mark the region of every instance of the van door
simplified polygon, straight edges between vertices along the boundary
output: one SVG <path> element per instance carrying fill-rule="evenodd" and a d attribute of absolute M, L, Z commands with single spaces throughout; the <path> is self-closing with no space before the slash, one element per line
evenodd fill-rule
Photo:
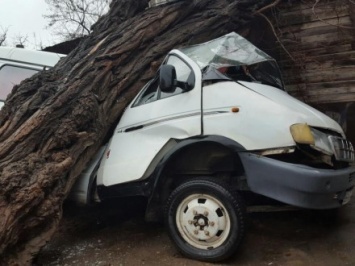
<path fill-rule="evenodd" d="M 165 60 L 163 64 L 174 65 L 177 75 L 177 80 L 193 84 L 193 89 L 185 91 L 181 88 L 177 88 L 173 93 L 164 93 L 159 90 L 159 74 L 151 81 L 147 84 L 136 98 L 128 107 L 122 117 L 111 139 L 99 169 L 97 183 L 100 185 L 109 186 L 141 179 L 148 177 L 150 173 L 147 169 L 153 160 L 165 145 L 172 139 L 183 139 L 201 134 L 201 72 L 196 63 L 177 50 L 173 50 Z"/>

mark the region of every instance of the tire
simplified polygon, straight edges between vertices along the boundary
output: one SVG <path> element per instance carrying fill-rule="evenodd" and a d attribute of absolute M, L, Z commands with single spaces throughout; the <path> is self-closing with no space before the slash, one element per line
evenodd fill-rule
<path fill-rule="evenodd" d="M 214 262 L 220 261 L 226 259 L 235 253 L 243 238 L 245 233 L 245 228 L 246 214 L 244 205 L 237 193 L 230 190 L 227 185 L 212 178 L 199 178 L 185 182 L 174 190 L 167 201 L 165 213 L 165 222 L 170 237 L 182 254 L 189 258 L 203 261 Z"/>

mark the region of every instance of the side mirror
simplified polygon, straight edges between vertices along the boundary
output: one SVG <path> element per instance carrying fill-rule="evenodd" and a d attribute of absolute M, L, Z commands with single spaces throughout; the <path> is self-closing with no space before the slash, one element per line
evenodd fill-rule
<path fill-rule="evenodd" d="M 162 65 L 160 68 L 160 81 L 159 83 L 160 89 L 162 92 L 169 93 L 174 92 L 176 88 L 176 71 L 174 66 L 170 65 Z"/>

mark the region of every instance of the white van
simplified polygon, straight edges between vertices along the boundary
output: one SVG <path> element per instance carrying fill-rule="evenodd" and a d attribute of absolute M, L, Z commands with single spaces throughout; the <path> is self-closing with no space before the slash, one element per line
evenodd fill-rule
<path fill-rule="evenodd" d="M 70 197 L 85 204 L 114 197 L 144 196 L 149 199 L 145 217 L 149 220 L 154 220 L 163 216 L 172 239 L 183 254 L 191 258 L 208 261 L 217 261 L 227 258 L 235 252 L 245 232 L 245 215 L 242 196 L 249 191 L 295 206 L 312 209 L 327 209 L 338 208 L 349 202 L 355 182 L 354 151 L 352 144 L 347 140 L 341 127 L 327 116 L 287 94 L 276 61 L 234 32 L 210 42 L 178 50 L 173 50 L 168 54 L 155 78 L 148 83 L 128 106 L 118 124 L 108 145 L 99 152 L 77 182 Z"/>
<path fill-rule="evenodd" d="M 42 70 L 48 69 L 54 66 L 59 60 L 63 55 L 54 53 L 39 51 L 33 51 L 20 48 L 4 47 L 0 47 L 0 108 L 2 107 L 7 96 L 11 91 L 14 85 L 18 84 L 23 80 Z"/>

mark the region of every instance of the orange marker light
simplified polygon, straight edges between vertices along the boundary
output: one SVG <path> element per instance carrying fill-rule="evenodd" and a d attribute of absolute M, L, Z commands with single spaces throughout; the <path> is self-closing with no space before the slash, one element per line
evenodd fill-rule
<path fill-rule="evenodd" d="M 240 110 L 238 107 L 234 107 L 230 110 L 234 113 L 238 113 Z"/>

